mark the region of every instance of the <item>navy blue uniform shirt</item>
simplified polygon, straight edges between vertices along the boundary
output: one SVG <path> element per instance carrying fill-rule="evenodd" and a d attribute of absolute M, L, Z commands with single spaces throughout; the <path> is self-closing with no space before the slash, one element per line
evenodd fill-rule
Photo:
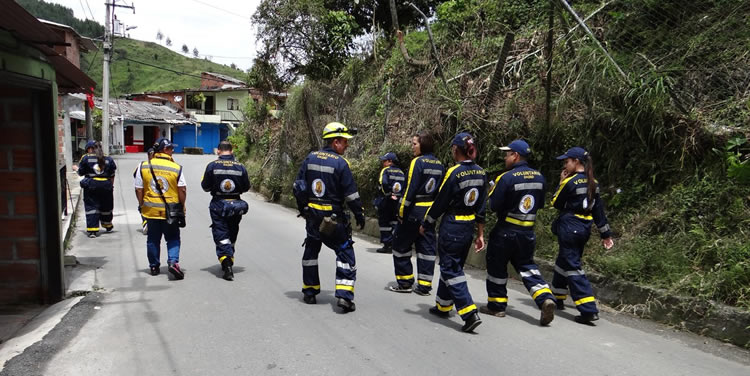
<path fill-rule="evenodd" d="M 406 190 L 400 204 L 398 216 L 404 219 L 409 218 L 421 222 L 426 211 L 435 199 L 445 172 L 444 167 L 440 161 L 431 154 L 426 154 L 415 158 L 411 162 L 408 174 Z M 422 210 L 414 209 L 421 208 Z"/>
<path fill-rule="evenodd" d="M 596 184 L 596 191 L 594 195 L 594 201 L 592 209 L 586 210 L 588 202 L 588 178 L 582 173 L 578 172 L 562 181 L 552 199 L 552 205 L 560 211 L 559 219 L 564 221 L 571 220 L 581 221 L 585 225 L 590 225 L 592 221 L 595 223 L 602 239 L 611 238 L 611 230 L 604 212 L 603 201 L 600 197 L 598 182 Z"/>
<path fill-rule="evenodd" d="M 433 225 L 440 216 L 446 213 L 452 216 L 451 220 L 460 221 L 475 221 L 479 223 L 485 223 L 485 208 L 487 179 L 485 170 L 470 160 L 466 160 L 452 167 L 447 171 L 434 202 L 427 212 L 424 221 Z"/>
<path fill-rule="evenodd" d="M 359 193 L 347 160 L 337 153 L 330 147 L 326 145 L 322 150 L 311 152 L 303 162 L 294 184 L 295 196 L 300 212 L 304 211 L 306 207 L 321 213 L 325 216 L 331 213 L 342 213 L 345 203 L 356 217 L 364 215 Z"/>
<path fill-rule="evenodd" d="M 79 162 L 78 175 L 93 178 L 97 177 L 102 178 L 113 178 L 117 167 L 113 159 L 109 156 L 104 156 L 104 166 L 100 166 L 97 158 L 95 154 L 88 153 L 88 154 L 83 155 Z"/>
<path fill-rule="evenodd" d="M 205 192 L 210 192 L 213 197 L 222 199 L 229 198 L 239 198 L 240 194 L 248 191 L 250 187 L 248 174 L 244 166 L 236 160 L 233 155 L 221 155 L 218 159 L 209 163 L 206 168 L 201 182 L 201 186 Z"/>
<path fill-rule="evenodd" d="M 389 196 L 394 195 L 397 197 L 401 197 L 406 184 L 405 180 L 406 180 L 404 173 L 399 167 L 392 166 L 382 168 L 379 177 L 379 183 L 378 187 L 380 192 L 383 196 Z"/>
<path fill-rule="evenodd" d="M 511 169 L 498 176 L 489 196 L 491 210 L 498 215 L 498 225 L 519 230 L 532 230 L 535 223 L 537 211 L 544 207 L 544 194 L 546 186 L 545 179 L 540 172 L 529 167 L 527 161 L 521 161 L 513 165 Z"/>

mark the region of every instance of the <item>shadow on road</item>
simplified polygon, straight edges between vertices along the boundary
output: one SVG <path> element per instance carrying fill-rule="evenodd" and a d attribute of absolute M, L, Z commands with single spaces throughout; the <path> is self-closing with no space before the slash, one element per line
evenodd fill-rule
<path fill-rule="evenodd" d="M 336 309 L 336 304 L 337 300 L 334 295 L 334 291 L 330 290 L 321 290 L 320 294 L 316 296 L 317 301 L 317 305 L 324 304 L 332 304 Z M 289 299 L 296 300 L 301 304 L 305 304 L 303 300 L 303 293 L 298 290 L 294 291 L 288 291 L 284 293 Z"/>
<path fill-rule="evenodd" d="M 448 318 L 441 318 L 429 313 L 429 309 L 433 306 L 429 304 L 418 304 L 416 310 L 408 309 L 404 309 L 404 313 L 420 316 L 429 321 L 436 324 L 440 324 L 453 329 L 460 331 L 464 323 L 459 323 L 455 322 L 454 318 L 461 319 L 453 312 L 451 312 L 451 316 Z M 476 334 L 475 332 L 470 334 Z"/>
<path fill-rule="evenodd" d="M 223 279 L 223 271 L 220 264 L 217 264 L 200 269 L 200 270 L 214 275 L 219 279 Z M 232 267 L 234 274 L 238 274 L 243 273 L 246 269 L 245 267 L 241 266 L 236 266 L 236 265 Z"/>

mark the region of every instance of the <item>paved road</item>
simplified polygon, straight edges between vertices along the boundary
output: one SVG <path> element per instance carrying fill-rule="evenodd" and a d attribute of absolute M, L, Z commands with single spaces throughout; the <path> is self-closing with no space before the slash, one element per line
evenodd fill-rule
<path fill-rule="evenodd" d="M 659 325 L 605 314 L 594 328 L 573 323 L 574 309 L 565 310 L 548 328 L 537 326 L 538 312 L 526 294 L 511 289 L 511 315 L 505 318 L 486 317 L 475 335 L 462 333 L 460 318 L 438 319 L 426 313 L 435 298 L 388 292 L 385 287 L 393 279 L 391 256 L 373 253 L 377 245 L 372 238 L 356 238 L 358 273 L 356 292 L 357 312 L 340 315 L 333 299 L 334 255 L 326 249 L 321 252 L 320 269 L 323 291 L 314 307 L 301 302 L 301 243 L 304 237 L 303 221 L 291 210 L 265 202 L 248 193 L 251 211 L 242 221 L 237 250 L 234 282 L 222 281 L 209 228 L 208 202 L 210 197 L 199 188 L 199 181 L 209 156 L 176 156 L 177 162 L 184 164 L 188 185 L 188 226 L 182 232 L 181 264 L 187 275 L 184 281 L 169 281 L 166 274 L 150 277 L 130 173 L 143 155 L 128 155 L 117 159 L 119 173 L 115 191 L 115 231 L 92 240 L 81 236 L 82 225 L 80 220 L 72 251 L 83 263 L 97 265 L 96 284 L 101 289 L 76 307 L 57 336 L 59 351 L 47 355 L 36 363 L 30 361 L 28 374 L 71 375 L 252 375 L 261 373 L 287 375 L 460 374 L 464 375 L 517 374 L 600 375 L 749 375 L 749 360 L 738 359 L 747 354 L 729 346 L 706 346 L 698 336 L 674 334 Z M 472 271 L 468 282 L 477 302 L 486 300 L 483 271 Z"/>

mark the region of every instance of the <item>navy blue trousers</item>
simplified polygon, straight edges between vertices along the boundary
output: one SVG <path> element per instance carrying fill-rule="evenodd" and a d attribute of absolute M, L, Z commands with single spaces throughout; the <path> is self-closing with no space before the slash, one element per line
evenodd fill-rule
<path fill-rule="evenodd" d="M 557 299 L 562 301 L 566 299 L 568 290 L 579 312 L 584 313 L 598 313 L 595 299 L 591 285 L 582 269 L 581 257 L 585 246 L 590 236 L 590 227 L 574 219 L 559 222 L 557 230 L 558 236 L 559 252 L 555 264 L 555 270 L 552 282 L 552 291 Z"/>
<path fill-rule="evenodd" d="M 338 223 L 334 232 L 329 236 L 322 235 L 318 229 L 323 218 L 310 215 L 306 220 L 307 236 L 305 240 L 302 260 L 303 282 L 302 292 L 306 295 L 319 295 L 321 289 L 318 268 L 318 256 L 323 243 L 335 252 L 336 258 L 335 297 L 353 300 L 354 296 L 354 286 L 356 279 L 356 260 L 348 223 Z"/>
<path fill-rule="evenodd" d="M 439 310 L 445 312 L 450 312 L 455 304 L 456 310 L 464 321 L 477 310 L 469 291 L 463 267 L 473 240 L 474 221 L 466 221 L 456 222 L 444 217 L 439 230 L 438 247 L 440 274 L 436 296 L 436 305 Z"/>
<path fill-rule="evenodd" d="M 397 200 L 392 200 L 390 196 L 381 198 L 378 201 L 376 206 L 378 215 L 378 221 L 380 232 L 380 242 L 386 246 L 392 245 L 396 229 L 398 225 L 397 216 L 397 209 L 398 211 Z"/>
<path fill-rule="evenodd" d="M 239 224 L 242 218 L 242 215 L 222 216 L 223 205 L 220 200 L 212 200 L 209 206 L 209 210 L 212 221 L 211 227 L 213 237 L 216 247 L 216 254 L 220 262 L 227 256 L 233 260 L 235 252 L 235 246 L 239 230 Z"/>
<path fill-rule="evenodd" d="M 435 246 L 436 242 L 436 238 L 434 226 L 425 224 L 425 234 L 424 236 L 419 233 L 420 222 L 408 219 L 398 225 L 393 245 L 393 251 L 394 269 L 397 282 L 401 287 L 411 287 L 415 281 L 411 259 L 412 251 L 412 245 L 415 245 L 417 256 L 417 276 L 418 288 L 423 291 L 430 291 L 432 288 L 432 283 L 437 256 Z"/>
<path fill-rule="evenodd" d="M 100 225 L 106 229 L 110 229 L 113 227 L 112 223 L 113 215 L 113 191 L 112 184 L 108 181 L 97 181 L 90 179 L 89 187 L 83 189 L 87 231 L 96 232 L 100 230 Z"/>
<path fill-rule="evenodd" d="M 491 232 L 486 256 L 487 266 L 487 275 L 486 286 L 488 297 L 488 308 L 497 311 L 506 311 L 508 299 L 507 292 L 507 281 L 508 277 L 507 266 L 509 262 L 520 276 L 524 285 L 540 308 L 545 299 L 554 299 L 549 286 L 545 281 L 533 259 L 535 251 L 536 238 L 533 231 L 519 231 L 495 226 Z"/>

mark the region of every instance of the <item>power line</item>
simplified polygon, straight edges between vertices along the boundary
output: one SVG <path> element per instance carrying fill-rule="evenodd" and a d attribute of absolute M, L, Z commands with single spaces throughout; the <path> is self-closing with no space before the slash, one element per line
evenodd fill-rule
<path fill-rule="evenodd" d="M 83 1 L 81 0 L 79 0 L 79 2 L 81 6 L 85 21 L 86 20 L 88 20 L 88 15 L 86 14 L 86 10 L 83 5 Z"/>
<path fill-rule="evenodd" d="M 117 58 L 120 59 L 128 61 L 147 66 L 162 70 L 167 71 L 180 75 L 198 78 L 201 78 L 201 76 L 196 75 L 188 73 L 178 71 L 168 68 L 163 67 L 148 63 L 135 60 L 125 57 L 121 57 Z"/>
<path fill-rule="evenodd" d="M 84 0 L 86 1 L 86 7 L 87 7 L 92 19 L 92 20 L 96 20 L 88 2 L 88 0 Z"/>
<path fill-rule="evenodd" d="M 236 59 L 251 59 L 249 60 L 255 59 L 255 57 L 241 56 L 221 56 L 209 54 L 200 54 L 200 56 L 205 57 L 219 58 Z"/>
<path fill-rule="evenodd" d="M 236 17 L 242 18 L 246 20 L 251 21 L 251 19 L 252 18 L 243 16 L 231 11 L 221 8 L 215 6 L 211 4 L 198 0 L 190 0 L 192 1 L 203 5 L 212 8 L 226 13 Z"/>

